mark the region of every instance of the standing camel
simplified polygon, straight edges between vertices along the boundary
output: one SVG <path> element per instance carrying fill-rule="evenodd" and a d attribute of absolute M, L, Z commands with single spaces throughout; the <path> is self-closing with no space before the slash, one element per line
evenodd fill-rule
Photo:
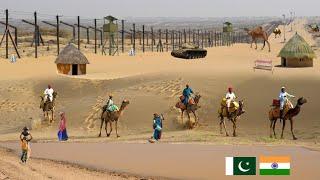
<path fill-rule="evenodd" d="M 237 136 L 236 133 L 236 120 L 244 113 L 245 113 L 244 107 L 244 103 L 241 99 L 241 101 L 239 101 L 239 108 L 233 112 L 231 112 L 229 113 L 229 117 L 227 117 L 227 113 L 225 113 L 222 111 L 219 112 L 220 122 L 220 134 L 223 134 L 222 129 L 222 125 L 223 125 L 226 135 L 226 136 L 230 136 L 229 135 L 227 131 L 225 121 L 224 119 L 225 117 L 230 120 L 233 124 L 233 135 L 234 137 Z M 224 108 L 226 108 L 225 106 Z"/>
<path fill-rule="evenodd" d="M 297 139 L 294 134 L 293 131 L 293 117 L 297 116 L 300 112 L 301 106 L 306 103 L 307 103 L 307 100 L 302 97 L 298 99 L 297 102 L 296 106 L 294 108 L 288 109 L 284 116 L 283 120 L 281 138 L 283 138 L 283 134 L 285 126 L 286 120 L 290 120 L 291 129 L 292 137 L 293 135 L 293 140 L 295 140 Z M 280 117 L 280 111 L 279 107 L 274 107 L 269 111 L 270 127 L 270 136 L 272 139 L 272 131 L 273 133 L 275 138 L 276 138 L 275 127 L 276 122 Z"/>
<path fill-rule="evenodd" d="M 261 50 L 263 50 L 265 46 L 266 41 L 267 42 L 269 50 L 269 52 L 271 51 L 270 48 L 270 44 L 268 40 L 268 36 L 266 32 L 266 30 L 265 32 L 261 26 L 259 26 L 255 28 L 251 30 L 250 30 L 247 28 L 245 28 L 245 31 L 247 31 L 248 35 L 251 36 L 252 40 L 251 42 L 251 46 L 250 46 L 252 49 L 252 43 L 255 42 L 256 48 L 254 49 L 257 49 L 257 39 L 263 39 L 264 43 L 263 41 L 263 46 Z"/>
<path fill-rule="evenodd" d="M 273 31 L 273 34 L 275 34 L 275 38 L 277 38 L 277 34 L 280 38 L 281 34 L 281 30 L 279 28 L 275 28 Z"/>
<path fill-rule="evenodd" d="M 194 98 L 194 104 L 190 104 L 186 107 L 180 100 L 176 105 L 176 108 L 179 108 L 181 110 L 181 114 L 182 124 L 183 122 L 183 115 L 185 111 L 186 111 L 189 121 L 189 128 L 191 129 L 196 125 L 198 124 L 198 118 L 196 114 L 196 110 L 201 107 L 198 104 L 201 97 L 201 95 L 197 94 L 196 94 Z M 195 120 L 195 121 L 194 125 L 191 124 L 190 115 L 190 113 L 193 113 Z"/>
<path fill-rule="evenodd" d="M 124 110 L 129 103 L 129 101 L 127 100 L 123 100 L 120 109 L 118 111 L 110 112 L 107 110 L 103 111 L 101 117 L 101 123 L 99 137 L 101 137 L 101 130 L 104 122 L 105 124 L 105 128 L 107 136 L 108 137 L 109 137 L 112 131 L 112 122 L 115 122 L 116 133 L 117 137 L 121 137 L 118 134 L 117 128 L 117 123 Z M 110 126 L 110 131 L 108 134 L 107 130 L 107 126 L 108 122 Z"/>
<path fill-rule="evenodd" d="M 40 104 L 40 109 L 42 109 L 44 114 L 44 119 L 48 118 L 49 122 L 52 123 L 54 119 L 55 102 L 55 100 L 57 96 L 57 92 L 55 90 L 53 93 L 53 98 L 52 103 L 49 98 L 46 98 L 46 102 L 44 102 L 44 96 L 40 96 L 41 99 Z M 51 118 L 50 120 L 49 112 L 51 112 Z"/>

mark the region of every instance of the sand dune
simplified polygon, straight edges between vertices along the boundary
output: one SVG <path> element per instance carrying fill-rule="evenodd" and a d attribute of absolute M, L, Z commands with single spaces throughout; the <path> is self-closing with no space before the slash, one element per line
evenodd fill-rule
<path fill-rule="evenodd" d="M 282 38 L 275 38 L 270 36 L 271 51 L 250 49 L 249 44 L 236 44 L 230 47 L 219 47 L 209 48 L 207 58 L 197 60 L 182 60 L 171 57 L 170 53 L 138 53 L 134 58 L 124 54 L 114 57 L 91 54 L 86 54 L 90 62 L 88 66 L 87 75 L 75 77 L 62 76 L 57 74 L 53 56 L 42 57 L 37 59 L 31 58 L 23 58 L 13 65 L 6 60 L 0 60 L 0 141 L 16 140 L 22 127 L 26 125 L 32 128 L 32 133 L 37 141 L 56 141 L 58 118 L 52 125 L 44 120 L 39 106 L 40 96 L 47 84 L 51 84 L 58 93 L 56 118 L 59 111 L 65 111 L 67 115 L 67 125 L 72 142 L 104 142 L 115 141 L 144 142 L 151 134 L 152 113 L 156 112 L 163 113 L 165 117 L 165 125 L 164 142 L 201 142 L 223 144 L 256 144 L 305 146 L 319 149 L 320 125 L 317 115 L 320 98 L 317 95 L 320 89 L 320 65 L 319 58 L 315 59 L 313 68 L 287 68 L 275 67 L 274 73 L 267 71 L 253 71 L 253 61 L 259 59 L 270 59 L 276 65 L 280 65 L 280 59 L 276 56 L 283 45 Z M 305 97 L 309 102 L 302 107 L 301 113 L 295 118 L 295 133 L 299 139 L 293 142 L 287 127 L 284 140 L 269 139 L 269 123 L 267 115 L 272 99 L 277 98 L 280 86 L 286 86 L 289 92 L 299 97 Z M 239 98 L 244 100 L 246 113 L 238 122 L 238 138 L 226 138 L 218 133 L 218 124 L 217 111 L 220 101 L 228 86 L 233 86 Z M 119 123 L 120 139 L 116 139 L 114 133 L 111 138 L 97 138 L 100 125 L 100 119 L 101 107 L 110 93 L 114 95 L 115 103 L 119 105 L 124 98 L 130 100 L 130 104 L 123 114 Z M 190 84 L 193 89 L 203 95 L 200 101 L 201 109 L 197 112 L 200 119 L 200 126 L 191 131 L 186 131 L 180 117 L 180 113 L 174 106 L 182 90 L 186 83 Z M 316 45 L 311 36 L 304 29 L 305 20 L 299 19 L 295 23 L 293 32 L 285 32 L 288 40 L 296 31 L 306 39 L 311 45 Z M 231 131 L 231 124 L 227 122 L 228 130 Z M 278 123 L 276 132 L 280 133 L 280 127 Z M 319 49 L 315 52 L 320 57 Z"/>

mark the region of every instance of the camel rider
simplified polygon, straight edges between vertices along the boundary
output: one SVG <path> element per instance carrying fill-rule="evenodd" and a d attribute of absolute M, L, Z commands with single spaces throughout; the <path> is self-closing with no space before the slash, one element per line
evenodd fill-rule
<path fill-rule="evenodd" d="M 52 89 L 51 85 L 47 85 L 49 86 L 45 89 L 44 93 L 45 97 L 44 96 L 45 99 L 44 100 L 46 103 L 48 97 L 51 103 L 53 100 L 53 94 L 54 90 Z"/>
<path fill-rule="evenodd" d="M 236 96 L 233 91 L 232 87 L 230 87 L 229 86 L 228 91 L 226 94 L 226 104 L 227 106 L 226 111 L 228 117 L 229 115 L 229 109 L 231 104 L 236 98 Z"/>
<path fill-rule="evenodd" d="M 109 95 L 109 98 L 106 104 L 107 107 L 106 108 L 109 112 L 113 112 L 112 111 L 111 107 L 114 105 L 112 98 L 114 97 L 111 95 Z"/>
<path fill-rule="evenodd" d="M 282 87 L 281 90 L 279 97 L 280 105 L 280 118 L 282 119 L 284 115 L 283 110 L 284 112 L 284 107 L 288 100 L 288 97 L 290 97 L 294 98 L 296 96 L 290 95 L 290 94 L 286 92 L 285 87 Z"/>
<path fill-rule="evenodd" d="M 189 102 L 189 100 L 191 96 L 193 93 L 192 89 L 190 88 L 188 84 L 187 84 L 185 89 L 183 91 L 183 97 L 184 95 L 183 103 L 187 106 Z"/>

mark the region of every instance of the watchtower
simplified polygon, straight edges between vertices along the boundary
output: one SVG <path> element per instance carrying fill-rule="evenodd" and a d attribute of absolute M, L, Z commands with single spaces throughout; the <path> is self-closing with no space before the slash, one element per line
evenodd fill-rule
<path fill-rule="evenodd" d="M 114 17 L 109 15 L 110 16 L 104 17 L 104 19 L 103 32 L 105 41 L 103 44 L 102 49 L 102 53 L 106 54 L 105 49 L 110 49 L 109 50 L 109 55 L 110 55 L 114 56 L 118 51 L 118 25 L 117 21 L 118 19 Z M 108 42 L 109 46 L 106 48 L 106 45 Z"/>
<path fill-rule="evenodd" d="M 223 32 L 233 32 L 233 27 L 232 23 L 228 22 L 225 22 L 223 25 Z"/>

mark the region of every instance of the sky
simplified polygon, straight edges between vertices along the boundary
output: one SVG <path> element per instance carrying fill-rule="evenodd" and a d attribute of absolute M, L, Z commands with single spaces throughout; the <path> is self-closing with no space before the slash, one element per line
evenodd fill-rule
<path fill-rule="evenodd" d="M 23 12 L 32 12 L 36 11 L 43 14 L 52 15 L 81 16 L 83 17 L 94 18 L 103 17 L 109 14 L 120 18 L 123 17 L 237 17 L 252 16 L 256 17 L 267 16 L 280 16 L 285 13 L 289 15 L 290 11 L 294 11 L 297 16 L 320 16 L 320 0 L 0 0 L 1 3 L 0 10 L 9 9 L 13 13 L 23 15 Z"/>

